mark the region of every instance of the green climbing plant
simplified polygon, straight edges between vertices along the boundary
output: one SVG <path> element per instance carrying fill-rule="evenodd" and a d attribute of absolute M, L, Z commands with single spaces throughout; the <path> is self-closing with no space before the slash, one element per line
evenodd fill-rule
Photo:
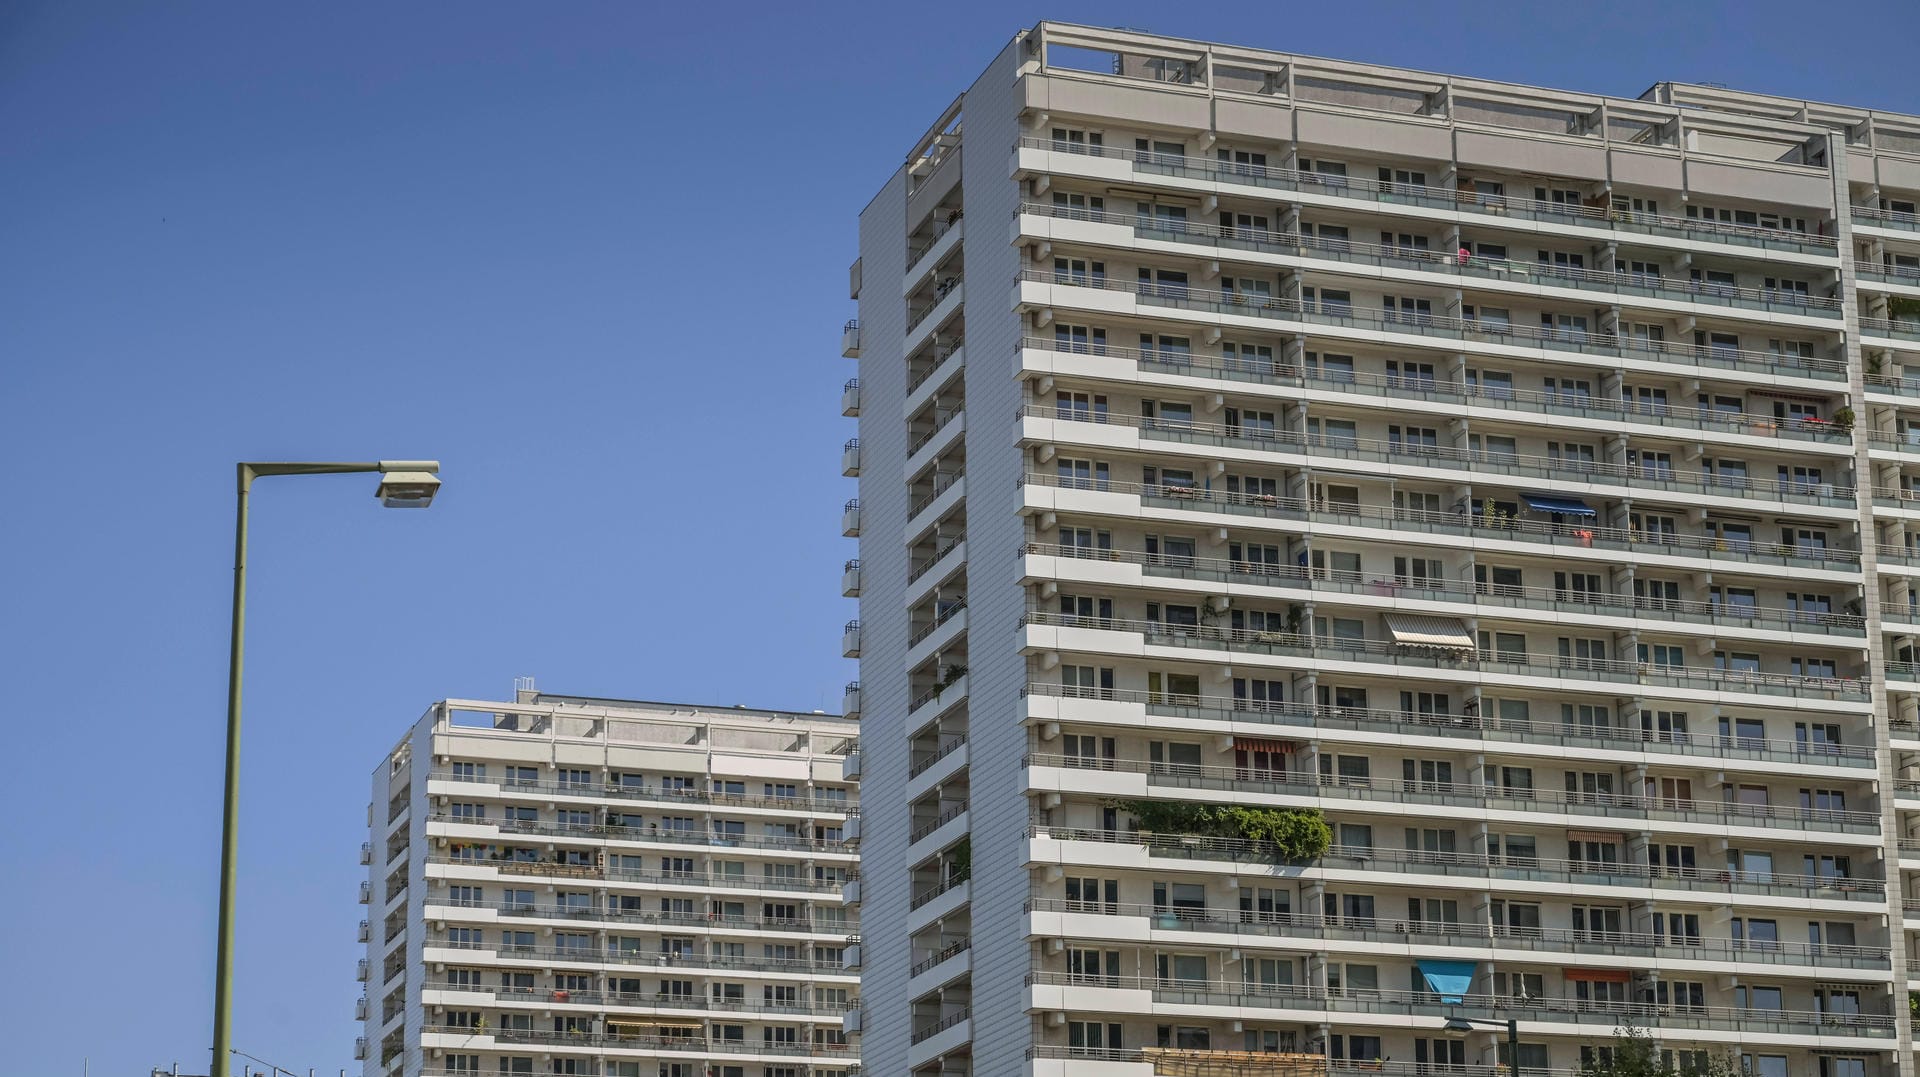
<path fill-rule="evenodd" d="M 1321 856 L 1332 843 L 1332 828 L 1318 809 L 1281 809 L 1149 800 L 1130 800 L 1117 803 L 1135 817 L 1141 830 L 1162 833 L 1232 838 L 1270 845 L 1281 860 L 1311 860 Z"/>

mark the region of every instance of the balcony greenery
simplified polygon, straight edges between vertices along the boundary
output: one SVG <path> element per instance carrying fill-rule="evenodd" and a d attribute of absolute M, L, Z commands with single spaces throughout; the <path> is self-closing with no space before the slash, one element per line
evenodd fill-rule
<path fill-rule="evenodd" d="M 1579 1071 L 1581 1077 L 1735 1077 L 1740 1071 L 1730 1053 L 1723 1051 L 1708 1057 L 1704 1068 L 1693 1067 L 1680 1068 L 1673 1056 L 1664 1056 L 1660 1043 L 1648 1030 L 1630 1024 L 1617 1029 L 1611 1043 L 1601 1047 Z"/>
<path fill-rule="evenodd" d="M 1159 833 L 1239 839 L 1271 845 L 1280 861 L 1306 861 L 1320 857 L 1332 843 L 1332 829 L 1319 809 L 1282 809 L 1145 800 L 1129 800 L 1116 805 L 1134 815 L 1140 830 Z"/>

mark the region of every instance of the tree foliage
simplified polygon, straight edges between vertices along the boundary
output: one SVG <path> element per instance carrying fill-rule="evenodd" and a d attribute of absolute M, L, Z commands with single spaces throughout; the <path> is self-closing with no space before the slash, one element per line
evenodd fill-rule
<path fill-rule="evenodd" d="M 1736 1077 L 1738 1071 L 1730 1055 L 1724 1054 L 1709 1057 L 1705 1070 L 1696 1068 L 1680 1069 L 1664 1061 L 1659 1043 L 1648 1030 L 1630 1024 L 1616 1029 L 1614 1038 L 1606 1051 L 1595 1052 L 1595 1058 L 1581 1067 L 1582 1077 Z"/>
<path fill-rule="evenodd" d="M 1282 809 L 1146 800 L 1120 802 L 1119 806 L 1134 815 L 1141 830 L 1157 832 L 1240 839 L 1272 846 L 1281 860 L 1312 860 L 1323 854 L 1332 842 L 1332 829 L 1318 809 Z"/>

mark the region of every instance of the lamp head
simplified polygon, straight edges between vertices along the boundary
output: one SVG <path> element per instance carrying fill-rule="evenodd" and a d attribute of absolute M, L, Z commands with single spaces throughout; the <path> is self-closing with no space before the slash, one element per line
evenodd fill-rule
<path fill-rule="evenodd" d="M 437 474 L 439 467 L 438 461 L 380 461 L 381 480 L 376 493 L 386 508 L 424 508 L 430 505 L 441 484 Z"/>
<path fill-rule="evenodd" d="M 1461 1018 L 1451 1017 L 1446 1020 L 1443 1027 L 1446 1031 L 1455 1032 L 1471 1032 L 1476 1027 L 1469 1021 Z"/>

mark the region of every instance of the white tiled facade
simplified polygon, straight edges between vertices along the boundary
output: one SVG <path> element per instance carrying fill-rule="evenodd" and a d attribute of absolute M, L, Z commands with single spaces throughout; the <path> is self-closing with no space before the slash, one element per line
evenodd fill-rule
<path fill-rule="evenodd" d="M 844 351 L 860 365 L 842 400 L 860 428 L 842 463 L 860 486 L 842 521 L 860 547 L 843 580 L 860 609 L 843 642 L 859 666 L 862 877 L 846 892 L 863 926 L 863 1066 L 885 1077 L 1496 1071 L 1514 1018 L 1525 1072 L 1575 1071 L 1624 1024 L 1647 1026 L 1682 1068 L 1729 1056 L 1753 1074 L 1879 1077 L 1913 1073 L 1903 871 L 1920 872 L 1916 656 L 1920 611 L 1920 313 L 1920 118 L 1661 83 L 1639 99 L 1607 98 L 1045 22 L 1020 34 L 934 124 L 863 212 Z M 1290 864 L 1243 840 L 1142 831 L 1123 803 L 1143 799 L 1322 810 L 1335 835 L 1326 856 Z"/>
<path fill-rule="evenodd" d="M 855 859 L 843 843 L 845 826 L 857 815 L 856 786 L 842 774 L 855 723 L 824 715 L 568 697 L 521 690 L 515 703 L 447 699 L 432 706 L 372 775 L 365 903 L 361 1055 L 367 1077 L 582 1074 L 597 1077 L 843 1077 L 858 1070 L 845 1017 L 859 1008 L 854 915 L 839 898 Z"/>

